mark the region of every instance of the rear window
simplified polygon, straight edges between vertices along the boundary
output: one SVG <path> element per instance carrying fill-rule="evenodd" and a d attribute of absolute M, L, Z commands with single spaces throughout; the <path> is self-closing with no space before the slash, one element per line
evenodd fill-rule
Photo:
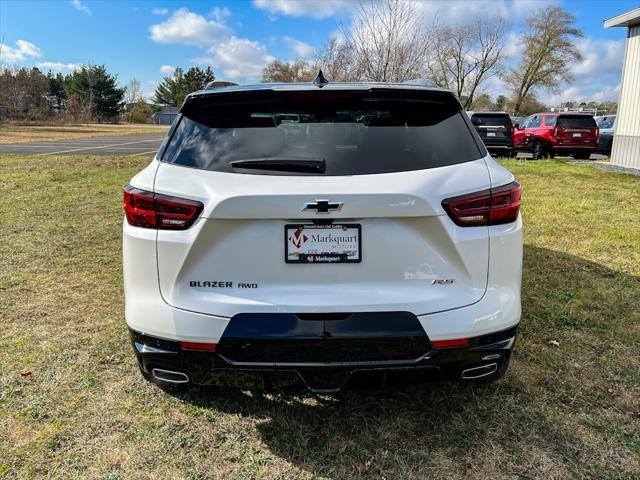
<path fill-rule="evenodd" d="M 594 128 L 596 127 L 596 123 L 593 117 L 585 115 L 579 115 L 570 116 L 564 115 L 557 118 L 556 126 L 561 127 L 573 127 Z"/>
<path fill-rule="evenodd" d="M 480 114 L 472 114 L 472 120 L 473 124 L 477 126 L 512 126 L 512 122 L 510 116 L 506 114 L 487 114 L 484 113 Z"/>
<path fill-rule="evenodd" d="M 597 124 L 599 128 L 604 129 L 608 129 L 613 128 L 615 120 L 615 117 L 602 117 L 597 120 Z"/>
<path fill-rule="evenodd" d="M 215 94 L 191 100 L 183 108 L 183 114 L 162 157 L 162 161 L 188 167 L 225 172 L 282 175 L 353 175 L 408 171 L 446 166 L 480 158 L 485 154 L 476 143 L 458 102 L 449 93 L 379 89 L 362 92 L 337 91 L 285 92 L 264 91 Z M 248 160 L 263 161 L 322 161 L 326 166 L 323 173 L 307 173 L 238 168 L 238 164 Z"/>

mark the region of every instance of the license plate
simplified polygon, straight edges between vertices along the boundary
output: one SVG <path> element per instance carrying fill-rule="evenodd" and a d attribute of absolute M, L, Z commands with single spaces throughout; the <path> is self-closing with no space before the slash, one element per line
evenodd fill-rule
<path fill-rule="evenodd" d="M 579 137 L 581 137 L 581 133 L 573 133 L 573 135 L 572 135 L 574 138 Z"/>
<path fill-rule="evenodd" d="M 495 137 L 496 135 L 496 133 L 494 132 L 487 132 L 487 136 L 490 137 Z"/>
<path fill-rule="evenodd" d="M 302 224 L 286 224 L 285 229 L 285 262 L 310 264 L 319 263 L 361 263 L 361 224 L 332 224 L 324 225 Z"/>

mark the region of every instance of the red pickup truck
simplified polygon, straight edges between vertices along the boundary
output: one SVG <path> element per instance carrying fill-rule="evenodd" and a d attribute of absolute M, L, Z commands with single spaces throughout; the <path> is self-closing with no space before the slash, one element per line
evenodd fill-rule
<path fill-rule="evenodd" d="M 589 159 L 591 154 L 595 153 L 598 142 L 599 130 L 592 115 L 577 113 L 559 113 L 537 113 L 528 117 L 521 125 L 515 125 L 514 140 L 515 150 L 533 153 L 533 159 L 552 158 L 558 155 L 572 156 L 578 159 Z"/>

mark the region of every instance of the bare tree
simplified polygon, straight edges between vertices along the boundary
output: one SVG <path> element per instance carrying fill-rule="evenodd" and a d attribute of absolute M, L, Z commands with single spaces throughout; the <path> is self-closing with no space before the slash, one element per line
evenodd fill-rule
<path fill-rule="evenodd" d="M 359 79 L 367 81 L 390 82 L 401 82 L 419 77 L 424 69 L 425 56 L 428 46 L 429 32 L 424 28 L 423 23 L 414 3 L 404 0 L 381 0 L 373 2 L 363 2 L 359 4 L 350 27 L 341 26 L 341 31 L 350 50 L 351 58 Z"/>
<path fill-rule="evenodd" d="M 290 83 L 299 82 L 310 82 L 315 78 L 316 74 L 314 67 L 302 58 L 291 63 L 278 60 L 274 60 L 265 66 L 262 75 L 262 82 L 286 82 Z"/>
<path fill-rule="evenodd" d="M 125 87 L 125 103 L 128 105 L 136 103 L 139 100 L 143 98 L 143 93 L 140 85 L 140 81 L 135 78 L 129 81 Z"/>
<path fill-rule="evenodd" d="M 354 64 L 353 56 L 354 58 L 352 45 L 344 41 L 333 38 L 327 42 L 325 47 L 317 52 L 315 57 L 314 66 L 315 71 L 322 69 L 325 77 L 332 81 L 339 81 L 343 82 L 360 80 L 361 72 L 358 71 L 358 65 Z"/>
<path fill-rule="evenodd" d="M 500 20 L 490 22 L 478 17 L 473 24 L 455 27 L 434 27 L 434 32 L 431 53 L 427 62 L 427 71 L 429 76 L 437 85 L 454 91 L 463 104 L 464 108 L 470 109 L 482 83 L 499 73 L 502 67 L 504 43 L 504 22 Z"/>
<path fill-rule="evenodd" d="M 508 72 L 505 79 L 513 94 L 513 107 L 516 115 L 521 113 L 521 108 L 526 97 L 531 94 L 539 87 L 553 90 L 559 87 L 562 81 L 571 81 L 572 77 L 570 68 L 573 63 L 581 60 L 581 55 L 574 43 L 574 39 L 584 36 L 582 31 L 575 26 L 575 17 L 561 7 L 539 9 L 527 18 L 527 31 L 522 40 L 524 50 L 521 60 L 517 66 Z"/>

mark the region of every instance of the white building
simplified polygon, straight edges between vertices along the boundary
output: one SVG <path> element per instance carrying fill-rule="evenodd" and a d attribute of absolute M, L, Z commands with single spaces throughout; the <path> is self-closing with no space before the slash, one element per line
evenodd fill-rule
<path fill-rule="evenodd" d="M 617 27 L 626 27 L 628 30 L 621 84 L 611 159 L 611 163 L 622 166 L 640 169 L 640 7 L 604 21 L 604 28 Z"/>

